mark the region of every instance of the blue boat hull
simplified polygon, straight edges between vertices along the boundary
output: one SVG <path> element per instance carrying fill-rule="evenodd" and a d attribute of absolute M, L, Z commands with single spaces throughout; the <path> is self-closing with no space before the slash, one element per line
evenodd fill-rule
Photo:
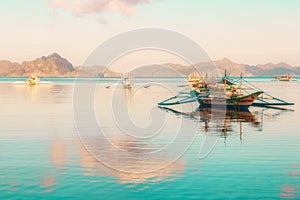
<path fill-rule="evenodd" d="M 200 105 L 200 107 L 208 107 L 219 108 L 226 109 L 224 108 L 240 111 L 247 111 L 249 108 L 257 98 L 259 95 L 263 93 L 262 91 L 258 91 L 251 94 L 239 97 L 233 97 L 225 99 L 225 98 L 212 97 L 210 98 L 197 98 L 198 101 Z"/>
<path fill-rule="evenodd" d="M 249 111 L 249 107 L 251 106 L 241 106 L 235 105 L 237 106 L 231 105 L 213 105 L 212 107 L 212 104 L 202 104 L 200 103 L 199 107 L 202 108 L 210 108 L 225 109 L 229 110 L 242 111 Z"/>

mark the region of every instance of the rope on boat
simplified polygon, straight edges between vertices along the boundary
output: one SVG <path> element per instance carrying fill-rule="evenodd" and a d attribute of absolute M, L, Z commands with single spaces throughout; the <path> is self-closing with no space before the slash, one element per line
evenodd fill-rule
<path fill-rule="evenodd" d="M 245 82 L 253 88 L 257 90 L 258 91 L 263 91 L 261 89 L 251 83 L 244 79 L 242 80 Z M 273 100 L 275 97 L 268 93 L 264 91 L 264 94 L 272 98 Z"/>
<path fill-rule="evenodd" d="M 294 103 L 290 103 L 281 99 L 275 97 L 268 93 L 264 91 L 263 95 L 269 96 L 267 98 L 263 97 L 258 97 L 257 100 L 258 101 L 262 102 L 260 103 L 253 103 L 253 106 L 264 106 L 264 107 L 278 105 L 294 105 Z M 246 87 L 249 89 L 255 89 L 257 91 L 262 91 L 261 89 L 244 79 L 242 80 L 247 83 L 249 86 Z M 271 103 L 265 100 L 273 100 L 278 102 L 276 103 Z M 250 86 L 252 87 L 249 87 Z"/>

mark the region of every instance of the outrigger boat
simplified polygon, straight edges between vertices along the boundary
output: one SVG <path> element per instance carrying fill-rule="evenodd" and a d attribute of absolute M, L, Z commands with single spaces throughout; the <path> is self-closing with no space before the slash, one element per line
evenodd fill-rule
<path fill-rule="evenodd" d="M 25 82 L 30 85 L 32 86 L 36 85 L 40 83 L 40 80 L 36 74 L 31 74 L 31 75 Z"/>
<path fill-rule="evenodd" d="M 193 73 L 189 75 L 187 80 L 189 84 L 191 84 L 192 87 L 198 87 L 198 86 L 203 84 L 204 82 L 204 78 L 198 73 Z"/>
<path fill-rule="evenodd" d="M 122 85 L 124 89 L 131 89 L 133 86 L 133 81 L 132 83 L 130 74 L 126 74 L 124 77 L 123 82 L 122 80 Z"/>
<path fill-rule="evenodd" d="M 275 75 L 274 80 L 279 81 L 292 81 L 293 80 L 293 76 L 287 75 L 281 75 L 280 77 L 276 76 Z"/>
<path fill-rule="evenodd" d="M 251 106 L 263 107 L 276 109 L 283 110 L 290 110 L 290 109 L 278 107 L 276 106 L 281 106 L 294 105 L 294 103 L 284 101 L 284 100 L 275 97 L 268 93 L 263 91 L 246 80 L 242 78 L 242 74 L 239 80 L 229 79 L 226 75 L 226 70 L 225 75 L 221 81 L 216 84 L 209 84 L 210 81 L 205 79 L 203 84 L 198 89 L 194 87 L 187 92 L 186 91 L 182 91 L 177 95 L 158 103 L 159 106 L 169 106 L 181 104 L 196 102 L 197 100 L 201 107 L 218 107 L 230 109 L 234 109 L 238 111 L 242 111 L 246 110 Z"/>

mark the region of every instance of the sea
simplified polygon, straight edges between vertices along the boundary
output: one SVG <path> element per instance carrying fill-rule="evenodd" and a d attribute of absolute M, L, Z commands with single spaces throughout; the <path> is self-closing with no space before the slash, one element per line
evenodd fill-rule
<path fill-rule="evenodd" d="M 40 79 L 47 83 L 34 86 L 23 84 L 25 77 L 0 77 L 0 199 L 174 199 L 300 199 L 300 78 L 287 82 L 273 81 L 273 77 L 245 77 L 246 81 L 265 92 L 265 100 L 275 97 L 296 104 L 291 106 L 278 106 L 282 109 L 251 107 L 248 112 L 229 111 L 222 114 L 210 109 L 200 109 L 197 102 L 171 106 L 158 106 L 158 103 L 185 90 L 185 78 L 133 78 L 133 89 L 123 89 L 119 78 L 58 78 L 44 77 Z"/>

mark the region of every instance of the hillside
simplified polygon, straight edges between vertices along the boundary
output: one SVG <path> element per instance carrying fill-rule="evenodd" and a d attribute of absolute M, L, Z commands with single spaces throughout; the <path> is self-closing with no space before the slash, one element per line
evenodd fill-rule
<path fill-rule="evenodd" d="M 139 76 L 144 77 L 148 76 L 153 77 L 178 76 L 178 75 L 185 76 L 198 71 L 204 75 L 205 74 L 216 75 L 223 74 L 226 69 L 228 74 L 229 75 L 234 76 L 238 76 L 242 73 L 245 76 L 273 75 L 289 74 L 294 75 L 300 75 L 300 67 L 294 67 L 283 62 L 276 64 L 270 63 L 263 65 L 256 65 L 256 66 L 244 64 L 240 64 L 232 61 L 227 58 L 226 58 L 212 62 L 205 62 L 196 64 L 193 66 L 184 66 L 176 64 L 166 64 L 160 65 L 146 66 L 136 69 L 131 73 L 135 76 Z"/>
<path fill-rule="evenodd" d="M 300 75 L 300 67 L 295 67 L 283 62 L 276 64 L 271 63 L 254 65 L 242 64 L 237 63 L 232 61 L 227 58 L 223 58 L 225 59 L 214 61 L 214 63 L 218 69 L 222 72 L 226 69 L 229 75 L 236 76 L 240 75 L 241 73 L 245 76 L 250 76 L 269 75 L 276 75 L 287 74 Z M 200 63 L 195 66 L 199 67 L 200 71 L 205 67 L 203 66 L 209 67 L 204 63 Z"/>
<path fill-rule="evenodd" d="M 77 75 L 80 76 L 100 77 L 118 77 L 122 76 L 122 73 L 115 72 L 109 69 L 104 66 L 98 65 L 94 65 L 96 66 L 86 66 L 78 68 L 77 71 L 78 72 Z"/>
<path fill-rule="evenodd" d="M 40 76 L 69 76 L 76 75 L 76 71 L 74 69 L 73 65 L 66 59 L 62 57 L 56 53 L 54 53 L 46 57 L 44 56 L 31 61 L 25 61 L 20 64 L 18 63 L 13 63 L 9 61 L 0 61 L 0 76 L 29 76 L 32 72 L 36 73 Z"/>
<path fill-rule="evenodd" d="M 300 75 L 300 67 L 292 66 L 286 63 L 282 62 L 275 64 L 271 63 L 254 65 L 242 64 L 234 62 L 227 58 L 211 62 L 198 63 L 193 66 L 185 66 L 178 64 L 166 63 L 168 64 L 158 65 L 144 66 L 136 69 L 131 72 L 134 77 L 156 77 L 179 76 L 186 76 L 199 70 L 203 74 L 218 74 L 223 73 L 226 69 L 229 75 L 236 76 L 240 75 L 241 73 L 245 76 L 270 75 L 290 74 L 295 75 Z M 122 73 L 112 71 L 100 65 L 81 67 L 75 67 L 66 59 L 57 54 L 56 52 L 48 56 L 43 56 L 31 61 L 25 61 L 21 63 L 12 62 L 7 60 L 0 61 L 0 76 L 28 76 L 32 73 L 36 73 L 40 76 L 75 76 L 106 77 L 118 77 L 122 76 Z"/>

